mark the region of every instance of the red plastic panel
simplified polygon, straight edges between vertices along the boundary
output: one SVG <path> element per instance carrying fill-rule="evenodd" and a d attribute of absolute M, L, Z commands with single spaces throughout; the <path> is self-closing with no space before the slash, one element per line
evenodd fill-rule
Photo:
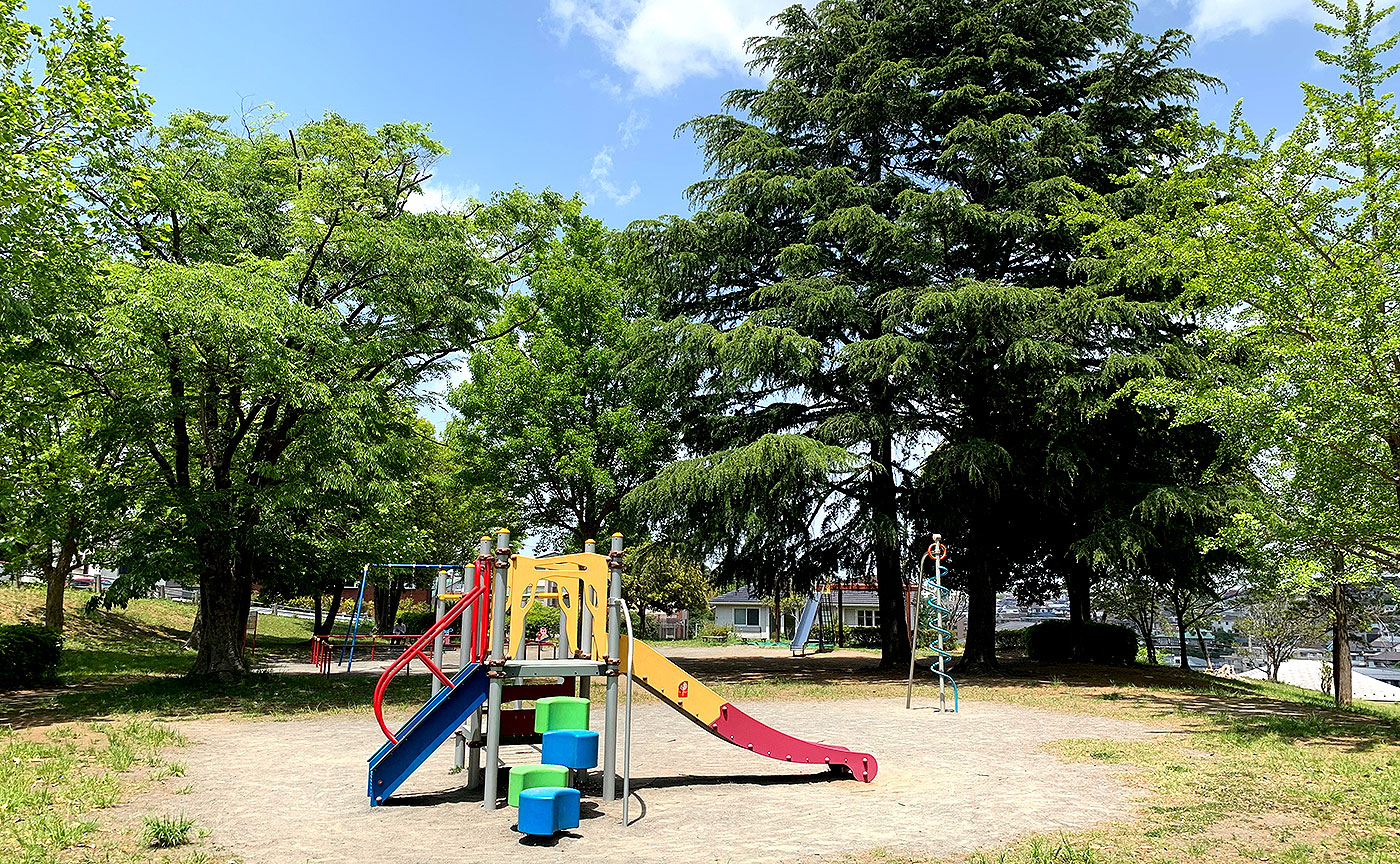
<path fill-rule="evenodd" d="M 531 708 L 521 709 L 501 709 L 501 737 L 514 736 L 534 736 L 534 722 L 535 710 Z"/>
<path fill-rule="evenodd" d="M 575 679 L 571 677 L 565 679 L 563 683 L 535 684 L 504 684 L 502 702 L 512 702 L 518 700 L 535 700 L 551 696 L 576 696 Z"/>
<path fill-rule="evenodd" d="M 826 745 L 802 740 L 774 729 L 749 716 L 731 704 L 725 704 L 721 709 L 719 718 L 710 724 L 711 731 L 726 741 L 772 759 L 802 764 L 844 765 L 855 778 L 864 782 L 872 782 L 879 770 L 875 756 L 832 745 Z"/>

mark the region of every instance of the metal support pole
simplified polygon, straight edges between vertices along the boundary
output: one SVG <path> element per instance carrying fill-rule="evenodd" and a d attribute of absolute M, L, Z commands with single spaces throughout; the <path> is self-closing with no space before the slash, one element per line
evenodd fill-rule
<path fill-rule="evenodd" d="M 594 652 L 594 647 L 592 639 L 592 613 L 586 602 L 586 592 L 590 589 L 580 580 L 579 585 L 579 635 L 577 641 L 578 649 L 583 656 L 592 657 Z M 591 693 L 591 676 L 581 676 L 579 680 L 579 688 L 578 695 L 582 698 L 589 698 Z M 596 540 L 589 539 L 584 542 L 584 552 L 596 555 Z"/>
<path fill-rule="evenodd" d="M 912 708 L 912 695 L 918 639 L 918 623 L 923 603 L 923 588 L 924 582 L 923 571 L 928 555 L 923 555 L 920 559 L 920 565 L 917 580 L 917 591 L 914 600 L 913 612 L 910 633 L 911 644 L 907 691 L 906 696 L 906 709 Z M 938 545 L 942 536 L 936 533 L 933 537 L 934 545 Z"/>
<path fill-rule="evenodd" d="M 460 729 L 454 733 L 454 769 L 459 771 L 464 770 L 466 761 L 467 741 L 466 735 Z"/>
<path fill-rule="evenodd" d="M 350 672 L 353 665 L 355 644 L 357 639 L 359 625 L 363 607 L 363 600 L 368 579 L 369 565 L 363 567 L 362 579 L 359 590 L 354 615 L 352 619 L 351 631 L 349 643 L 349 654 L 346 663 L 346 673 Z M 99 588 L 101 578 L 99 573 Z M 342 647 L 342 656 L 345 653 Z"/>
<path fill-rule="evenodd" d="M 491 638 L 490 655 L 493 673 L 501 673 L 504 659 L 507 580 L 510 563 L 510 533 L 503 530 L 497 533 L 495 554 L 494 579 L 491 602 Z M 489 683 L 488 712 L 486 735 L 485 774 L 483 787 L 484 807 L 489 810 L 497 809 L 498 769 L 499 765 L 501 709 L 504 678 L 492 676 Z"/>
<path fill-rule="evenodd" d="M 605 802 L 614 800 L 616 796 L 616 744 L 618 693 L 616 668 L 611 668 L 606 679 L 603 784 L 603 798 Z M 617 601 L 621 599 L 623 537 L 619 534 L 614 534 L 611 539 L 611 551 L 609 556 L 610 578 L 609 587 L 607 637 L 608 641 L 607 662 L 615 666 L 619 661 L 620 637 L 620 616 Z"/>
<path fill-rule="evenodd" d="M 469 746 L 467 769 L 468 776 L 467 783 L 467 789 L 476 789 L 482 782 L 481 748 L 482 738 L 482 712 L 478 710 L 473 713 L 470 721 L 468 734 Z"/>
<path fill-rule="evenodd" d="M 633 683 L 634 678 L 633 663 L 635 654 L 633 650 L 634 638 L 630 615 L 630 608 L 621 597 L 615 602 L 621 606 L 628 633 L 629 643 L 629 655 L 626 674 L 627 674 L 626 705 L 624 712 L 623 735 L 624 739 L 623 752 L 623 787 L 622 824 L 625 829 L 629 824 L 630 778 L 630 736 Z"/>
<path fill-rule="evenodd" d="M 434 597 L 435 621 L 440 621 L 446 613 L 447 607 L 442 595 L 446 593 L 446 571 L 439 569 L 434 584 Z M 440 631 L 433 639 L 433 661 L 438 669 L 442 669 L 445 641 L 444 635 Z M 431 680 L 433 697 L 437 695 L 443 686 L 437 675 L 432 675 Z"/>

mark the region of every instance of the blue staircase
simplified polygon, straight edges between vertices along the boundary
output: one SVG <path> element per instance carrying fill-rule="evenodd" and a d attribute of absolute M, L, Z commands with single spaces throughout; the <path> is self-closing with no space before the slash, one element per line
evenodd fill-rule
<path fill-rule="evenodd" d="M 418 766 L 466 722 L 487 698 L 489 680 L 484 666 L 470 663 L 452 679 L 452 687 L 440 689 L 396 734 L 397 742 L 387 741 L 369 760 L 368 792 L 371 806 L 377 806 L 387 800 Z"/>

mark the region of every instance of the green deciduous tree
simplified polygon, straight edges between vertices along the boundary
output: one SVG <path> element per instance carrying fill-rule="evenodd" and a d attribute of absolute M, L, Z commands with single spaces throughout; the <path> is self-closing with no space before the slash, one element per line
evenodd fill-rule
<path fill-rule="evenodd" d="M 645 637 L 645 625 L 648 610 L 673 611 L 703 609 L 711 595 L 711 583 L 702 564 L 689 559 L 675 549 L 661 543 L 644 543 L 633 547 L 629 554 L 629 563 L 624 575 L 623 593 L 638 613 L 643 631 L 638 637 Z"/>
<path fill-rule="evenodd" d="M 75 197 L 73 180 L 91 160 L 120 147 L 145 122 L 148 100 L 137 91 L 136 68 L 128 63 L 119 37 L 84 4 L 65 10 L 45 27 L 20 20 L 23 3 L 5 0 L 0 7 L 0 161 L 0 371 L 0 554 L 13 567 L 36 566 L 47 580 L 46 626 L 62 630 L 64 583 L 83 553 L 111 541 L 113 510 L 119 496 L 118 476 L 127 456 L 123 440 L 106 435 L 90 421 L 86 386 L 53 361 L 77 337 L 71 321 L 73 301 L 89 296 L 91 245 L 84 218 L 85 202 Z"/>
<path fill-rule="evenodd" d="M 269 507 L 356 482 L 356 464 L 378 458 L 378 448 L 402 426 L 402 404 L 415 400 L 423 383 L 445 374 L 456 354 L 491 335 L 485 327 L 511 285 L 522 279 L 572 204 L 552 195 L 503 194 L 455 213 L 411 214 L 405 207 L 443 148 L 418 124 L 391 124 L 373 131 L 332 114 L 279 134 L 270 124 L 248 117 L 241 135 L 228 130 L 223 118 L 198 113 L 175 116 L 146 143 L 94 165 L 82 183 L 83 194 L 103 205 L 102 235 L 112 255 L 100 303 L 90 312 L 91 334 L 80 368 L 105 401 L 103 422 L 127 431 L 161 481 L 160 495 L 198 563 L 203 634 L 193 672 L 198 675 L 237 675 L 246 669 L 240 648 L 257 558 L 256 531 Z"/>
<path fill-rule="evenodd" d="M 677 454 L 677 380 L 652 364 L 639 362 L 629 348 L 630 322 L 642 312 L 625 290 L 623 267 L 617 263 L 613 235 L 597 220 L 575 216 L 548 248 L 531 276 L 529 291 L 514 297 L 490 327 L 503 335 L 468 359 L 468 379 L 449 393 L 448 402 L 462 417 L 449 425 L 448 440 L 458 453 L 470 486 L 500 489 L 519 505 L 527 529 L 538 532 L 547 547 L 581 550 L 585 541 L 618 531 L 635 535 L 629 514 L 622 507 L 625 497 Z"/>
<path fill-rule="evenodd" d="M 1249 455 L 1269 494 L 1273 539 L 1302 550 L 1312 574 L 1332 585 L 1335 633 L 1338 700 L 1349 687 L 1347 591 L 1397 565 L 1400 536 L 1400 304 L 1395 273 L 1400 256 L 1400 174 L 1400 117 L 1384 85 L 1397 69 L 1381 61 L 1397 42 L 1375 36 L 1390 10 L 1352 1 L 1315 3 L 1334 20 L 1317 27 L 1338 44 L 1316 56 L 1341 77 L 1337 88 L 1303 85 L 1304 118 L 1288 136 L 1256 133 L 1238 109 L 1229 128 L 1201 137 L 1191 162 L 1149 173 L 1141 184 L 1148 207 L 1133 219 L 1103 207 L 1085 217 L 1099 227 L 1092 246 L 1116 267 L 1117 278 L 1136 279 L 1168 273 L 1189 286 L 1182 305 L 1206 325 L 1193 337 L 1206 360 L 1193 376 L 1157 380 L 1140 390 L 1140 399 L 1171 406 L 1183 422 L 1208 422 Z"/>

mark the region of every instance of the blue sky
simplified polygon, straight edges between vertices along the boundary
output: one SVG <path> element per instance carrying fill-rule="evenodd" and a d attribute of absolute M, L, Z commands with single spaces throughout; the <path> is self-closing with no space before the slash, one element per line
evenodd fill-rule
<path fill-rule="evenodd" d="M 237 115 L 241 106 L 269 101 L 295 121 L 333 110 L 371 126 L 398 120 L 426 121 L 451 152 L 437 167 L 422 207 L 518 185 L 584 194 L 594 215 L 619 228 L 634 219 L 687 211 L 683 188 L 703 175 L 696 147 L 674 129 L 694 115 L 717 110 L 724 91 L 750 82 L 742 68 L 741 37 L 761 31 L 766 17 L 787 3 L 764 0 L 383 0 L 242 0 L 235 2 L 176 0 L 91 0 L 96 13 L 113 19 L 133 61 L 146 68 L 141 79 L 159 114 L 190 108 Z M 1142 0 L 1137 25 L 1150 34 L 1175 26 L 1199 35 L 1191 64 L 1226 81 L 1229 91 L 1205 97 L 1201 107 L 1208 117 L 1224 119 L 1236 99 L 1245 99 L 1247 114 L 1257 126 L 1289 126 L 1299 115 L 1299 82 L 1322 76 L 1312 52 L 1322 45 L 1308 0 Z M 31 3 L 31 18 L 47 17 L 59 3 Z"/>

